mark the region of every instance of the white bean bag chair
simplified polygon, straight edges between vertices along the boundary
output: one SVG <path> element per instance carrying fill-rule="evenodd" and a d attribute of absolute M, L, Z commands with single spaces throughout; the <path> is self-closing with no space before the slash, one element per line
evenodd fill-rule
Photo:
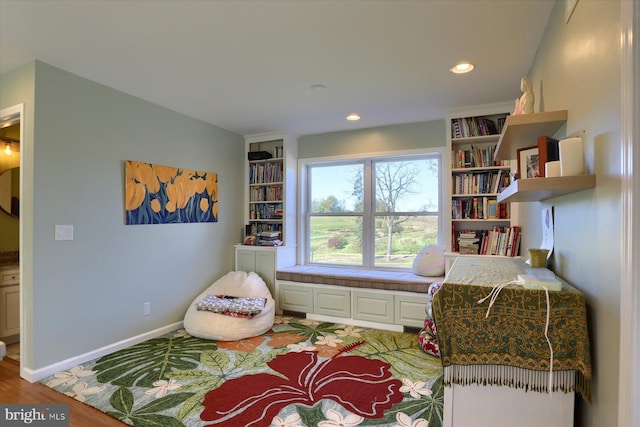
<path fill-rule="evenodd" d="M 186 313 L 183 324 L 186 331 L 192 336 L 220 341 L 234 341 L 256 336 L 264 333 L 273 327 L 275 312 L 275 302 L 271 295 L 269 290 L 262 278 L 253 272 L 248 273 L 240 271 L 234 271 L 227 274 L 219 279 L 194 299 Z M 238 297 L 266 297 L 266 302 L 261 312 L 251 318 L 236 317 L 197 309 L 197 304 L 209 295 L 224 295 Z"/>

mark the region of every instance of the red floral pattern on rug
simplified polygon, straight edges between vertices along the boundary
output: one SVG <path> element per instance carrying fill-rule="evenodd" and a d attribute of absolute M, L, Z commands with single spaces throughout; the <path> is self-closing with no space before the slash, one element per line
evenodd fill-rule
<path fill-rule="evenodd" d="M 300 404 L 311 406 L 323 399 L 330 399 L 338 403 L 351 412 L 366 418 L 381 418 L 386 410 L 403 400 L 403 393 L 399 390 L 402 385 L 401 381 L 393 379 L 388 364 L 379 360 L 355 356 L 342 356 L 320 361 L 317 352 L 293 352 L 277 356 L 267 365 L 281 375 L 263 373 L 244 376 L 227 381 L 218 388 L 207 393 L 203 402 L 204 409 L 200 416 L 203 421 L 212 421 L 211 425 L 220 424 L 232 419 L 235 424 L 250 427 L 269 426 L 274 417 L 285 407 L 292 404 Z"/>

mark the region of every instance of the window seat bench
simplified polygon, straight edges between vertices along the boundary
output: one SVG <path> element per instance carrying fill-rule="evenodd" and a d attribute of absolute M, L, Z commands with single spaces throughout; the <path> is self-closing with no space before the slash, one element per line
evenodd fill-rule
<path fill-rule="evenodd" d="M 444 280 L 444 277 L 422 277 L 409 272 L 399 272 L 304 266 L 301 265 L 277 269 L 275 291 L 278 312 L 290 312 L 303 313 L 310 319 L 393 330 L 402 330 L 406 327 L 421 328 L 424 323 L 428 289 L 431 283 Z"/>
<path fill-rule="evenodd" d="M 419 276 L 410 272 L 392 271 L 379 271 L 356 269 L 296 265 L 291 267 L 281 268 L 276 271 L 276 279 L 297 282 L 321 284 L 393 291 L 401 291 L 421 293 L 427 293 L 430 283 L 444 281 L 444 276 L 430 277 Z"/>

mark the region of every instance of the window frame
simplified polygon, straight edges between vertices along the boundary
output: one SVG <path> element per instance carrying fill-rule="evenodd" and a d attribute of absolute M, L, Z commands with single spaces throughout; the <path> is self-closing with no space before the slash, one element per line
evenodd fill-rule
<path fill-rule="evenodd" d="M 308 250 L 310 246 L 309 223 L 311 215 L 310 187 L 311 183 L 308 171 L 310 166 L 336 166 L 361 162 L 365 165 L 363 173 L 364 184 L 364 206 L 372 206 L 371 198 L 375 198 L 373 168 L 376 161 L 391 161 L 414 160 L 420 157 L 434 157 L 439 160 L 438 180 L 438 207 L 437 214 L 428 216 L 437 216 L 438 230 L 438 244 L 441 245 L 448 233 L 445 233 L 446 221 L 446 210 L 443 204 L 445 200 L 447 188 L 444 173 L 446 157 L 446 147 L 433 147 L 431 148 L 373 153 L 363 153 L 355 155 L 342 155 L 325 157 L 298 159 L 299 196 L 297 201 L 299 214 L 297 226 L 298 230 L 297 255 L 300 264 L 321 267 L 359 269 L 386 271 L 407 271 L 409 268 L 375 266 L 375 244 L 371 242 L 363 242 L 362 254 L 363 258 L 363 265 L 316 263 L 309 262 L 309 255 Z M 362 217 L 366 227 L 375 227 L 375 216 L 383 216 L 385 212 L 378 212 L 366 209 L 361 213 L 348 212 L 315 214 L 312 216 L 353 216 Z M 409 212 L 394 212 L 394 215 L 402 216 Z"/>

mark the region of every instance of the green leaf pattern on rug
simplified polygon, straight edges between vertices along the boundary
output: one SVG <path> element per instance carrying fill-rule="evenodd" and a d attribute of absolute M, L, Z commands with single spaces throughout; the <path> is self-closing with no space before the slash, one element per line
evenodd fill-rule
<path fill-rule="evenodd" d="M 425 377 L 433 377 L 437 375 L 443 370 L 439 359 L 428 355 L 420 348 L 416 334 L 390 334 L 379 331 L 375 331 L 367 334 L 366 345 L 359 347 L 351 352 L 353 354 L 385 361 L 391 365 L 391 370 L 395 377 L 400 379 L 407 378 L 417 381 Z"/>
<path fill-rule="evenodd" d="M 107 414 L 124 422 L 128 422 L 135 426 L 181 427 L 185 425 L 179 420 L 173 417 L 157 414 L 160 412 L 174 407 L 190 397 L 192 393 L 176 393 L 158 399 L 137 409 L 134 410 L 134 397 L 131 391 L 125 387 L 121 387 L 110 397 L 110 402 L 112 406 L 117 411 L 108 411 Z"/>
<path fill-rule="evenodd" d="M 283 325 L 279 332 L 290 332 L 305 336 L 313 343 L 318 340 L 319 337 L 334 334 L 336 330 L 340 329 L 345 326 L 337 325 L 333 323 L 312 321 L 303 318 L 301 321 L 293 321 Z"/>
<path fill-rule="evenodd" d="M 208 349 L 216 349 L 215 342 L 199 340 L 197 338 L 186 336 L 156 338 L 116 352 L 99 359 L 93 369 L 99 372 L 97 378 L 101 383 L 111 383 L 115 385 L 130 387 L 135 385 L 143 387 L 151 387 L 156 380 L 167 379 L 166 374 L 173 370 L 191 369 L 197 367 L 202 352 Z"/>
<path fill-rule="evenodd" d="M 322 402 L 321 402 L 310 408 L 306 406 L 300 405 L 296 405 L 296 409 L 299 415 L 303 425 L 308 426 L 318 426 L 320 422 L 325 420 L 325 417 L 322 411 Z"/>

